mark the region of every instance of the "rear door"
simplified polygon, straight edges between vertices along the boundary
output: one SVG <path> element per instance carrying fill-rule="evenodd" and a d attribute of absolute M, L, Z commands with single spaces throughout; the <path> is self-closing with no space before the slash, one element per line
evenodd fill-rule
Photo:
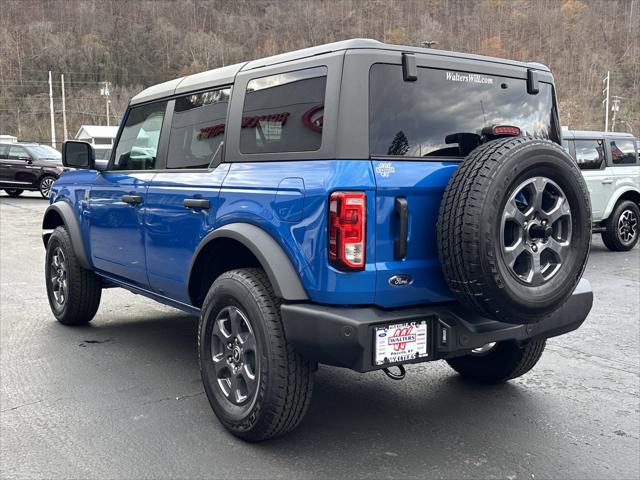
<path fill-rule="evenodd" d="M 436 226 L 441 198 L 451 175 L 465 156 L 480 143 L 480 130 L 496 125 L 517 126 L 523 135 L 558 139 L 555 117 L 554 96 L 551 83 L 540 82 L 538 94 L 528 94 L 525 69 L 514 67 L 495 67 L 501 75 L 482 73 L 481 66 L 470 60 L 467 72 L 459 69 L 467 64 L 417 58 L 417 78 L 406 80 L 401 64 L 375 63 L 369 69 L 369 146 L 377 185 L 376 208 L 376 304 L 389 307 L 411 304 L 442 302 L 453 299 L 441 272 L 436 242 Z"/>
<path fill-rule="evenodd" d="M 575 139 L 574 143 L 575 153 L 574 157 L 578 165 L 581 170 L 590 194 L 593 221 L 596 222 L 601 220 L 607 205 L 615 189 L 614 173 L 606 160 L 606 155 L 605 140 L 602 138 L 595 138 L 591 139 Z"/>
<path fill-rule="evenodd" d="M 167 102 L 163 101 L 134 107 L 128 111 L 123 128 L 121 130 L 113 159 L 107 171 L 100 172 L 91 188 L 89 202 L 91 255 L 94 266 L 103 272 L 143 288 L 148 287 L 144 233 L 144 220 L 148 185 L 156 172 L 156 161 L 162 154 L 159 143 Z"/>
<path fill-rule="evenodd" d="M 39 167 L 33 166 L 33 160 L 30 154 L 24 147 L 17 145 L 13 145 L 8 148 L 7 160 L 3 160 L 7 182 L 17 188 L 24 187 L 28 188 L 37 184 Z"/>
<path fill-rule="evenodd" d="M 214 223 L 218 206 L 218 194 L 230 165 L 221 162 L 231 87 L 227 86 L 179 97 L 170 102 L 167 115 L 168 139 L 166 167 L 160 170 L 149 185 L 146 204 L 145 237 L 148 275 L 151 289 L 157 293 L 184 303 L 190 303 L 188 288 L 188 273 L 195 251 L 203 237 L 210 231 Z"/>

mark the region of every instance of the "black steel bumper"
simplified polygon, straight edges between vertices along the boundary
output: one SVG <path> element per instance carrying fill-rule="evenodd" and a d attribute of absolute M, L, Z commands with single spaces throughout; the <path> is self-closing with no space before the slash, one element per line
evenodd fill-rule
<path fill-rule="evenodd" d="M 371 307 L 333 307 L 314 304 L 282 304 L 281 311 L 287 338 L 304 357 L 325 364 L 343 367 L 362 372 L 384 368 L 395 364 L 375 365 L 373 361 L 374 326 L 403 322 L 429 319 L 429 356 L 403 363 L 415 363 L 455 357 L 467 354 L 470 350 L 492 342 L 508 340 L 523 341 L 530 339 L 554 337 L 577 329 L 585 320 L 592 306 L 593 296 L 591 285 L 583 278 L 573 294 L 565 304 L 548 318 L 538 323 L 526 325 L 506 324 L 485 318 L 457 303 L 428 307 L 388 310 Z"/>

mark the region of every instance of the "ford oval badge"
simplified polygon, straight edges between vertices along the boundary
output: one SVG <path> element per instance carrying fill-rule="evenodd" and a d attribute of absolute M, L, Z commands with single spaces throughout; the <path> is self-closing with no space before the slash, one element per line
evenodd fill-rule
<path fill-rule="evenodd" d="M 399 274 L 393 276 L 389 278 L 388 283 L 392 286 L 404 286 L 409 285 L 413 283 L 413 279 L 411 276 L 404 274 Z"/>

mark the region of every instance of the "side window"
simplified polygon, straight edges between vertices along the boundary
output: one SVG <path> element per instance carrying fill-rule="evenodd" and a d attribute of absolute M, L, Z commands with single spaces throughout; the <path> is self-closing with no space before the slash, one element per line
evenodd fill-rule
<path fill-rule="evenodd" d="M 160 102 L 132 108 L 129 112 L 117 146 L 112 169 L 117 170 L 145 170 L 154 169 L 155 165 L 160 134 L 166 108 L 167 102 Z"/>
<path fill-rule="evenodd" d="M 9 147 L 8 157 L 9 159 L 20 160 L 28 160 L 30 157 L 26 150 L 22 147 L 18 146 L 13 146 Z"/>
<path fill-rule="evenodd" d="M 323 114 L 327 75 L 327 67 L 313 68 L 264 77 L 252 80 L 248 83 L 244 103 L 240 141 L 240 151 L 245 154 L 260 153 L 316 151 L 322 146 Z"/>
<path fill-rule="evenodd" d="M 8 157 L 7 153 L 8 151 L 8 146 L 4 145 L 0 145 L 0 159 L 7 159 Z"/>
<path fill-rule="evenodd" d="M 561 143 L 563 148 L 569 153 L 571 153 L 570 142 L 570 140 L 564 139 L 563 138 Z"/>
<path fill-rule="evenodd" d="M 167 168 L 181 169 L 196 168 L 207 168 L 212 160 L 224 138 L 228 103 L 231 92 L 231 88 L 224 88 L 177 98 L 172 119 L 168 151 Z"/>
<path fill-rule="evenodd" d="M 575 140 L 575 155 L 576 161 L 580 169 L 585 170 L 596 169 L 600 169 L 604 162 L 604 142 L 601 140 Z"/>
<path fill-rule="evenodd" d="M 615 165 L 621 165 L 636 164 L 637 158 L 633 140 L 621 140 L 617 139 L 610 141 L 611 154 L 612 158 L 612 163 Z"/>

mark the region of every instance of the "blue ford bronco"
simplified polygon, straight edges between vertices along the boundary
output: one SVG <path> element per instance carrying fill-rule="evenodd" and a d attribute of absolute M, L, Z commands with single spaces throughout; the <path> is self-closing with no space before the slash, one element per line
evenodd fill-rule
<path fill-rule="evenodd" d="M 90 144 L 66 141 L 62 158 L 70 170 L 55 182 L 43 221 L 47 293 L 54 316 L 64 325 L 85 325 L 96 315 L 103 288 L 121 287 L 200 317 L 198 345 L 203 387 L 215 413 L 226 429 L 242 439 L 257 441 L 284 434 L 300 423 L 309 404 L 318 362 L 364 372 L 383 370 L 392 378 L 403 378 L 406 364 L 444 359 L 460 375 L 481 382 L 502 382 L 523 375 L 538 362 L 548 338 L 578 329 L 592 308 L 592 290 L 582 276 L 591 245 L 591 216 L 588 192 L 578 166 L 563 149 L 552 74 L 544 65 L 381 43 L 357 38 L 212 70 L 153 86 L 130 99 L 108 165 L 98 165 Z"/>

